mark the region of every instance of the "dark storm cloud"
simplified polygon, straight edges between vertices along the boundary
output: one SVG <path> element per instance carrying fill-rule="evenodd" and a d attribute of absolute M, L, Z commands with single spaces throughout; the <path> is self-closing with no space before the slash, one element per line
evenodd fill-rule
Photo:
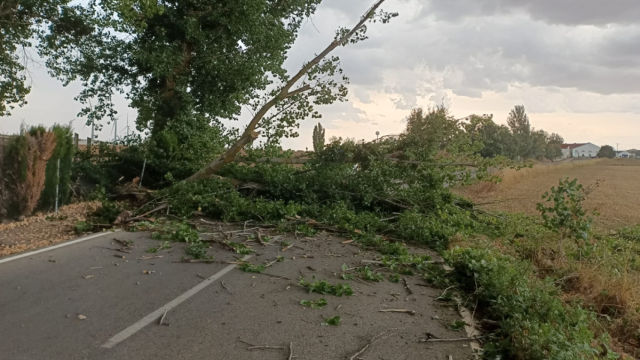
<path fill-rule="evenodd" d="M 618 96 L 628 98 L 640 92 L 640 0 L 429 0 L 388 0 L 384 6 L 385 10 L 399 12 L 401 16 L 387 25 L 375 24 L 369 27 L 369 40 L 337 51 L 346 74 L 350 77 L 353 97 L 364 103 L 371 103 L 374 93 L 387 94 L 392 106 L 403 110 L 419 105 L 421 99 L 450 102 L 444 95 L 447 90 L 458 96 L 481 98 L 484 92 L 506 93 L 516 86 L 523 85 L 528 88 L 563 89 L 562 96 L 571 96 L 571 91 Z M 371 4 L 373 0 L 324 0 L 314 19 L 315 26 L 305 26 L 296 46 L 293 63 L 300 63 L 319 51 L 331 41 L 335 30 L 341 26 L 351 26 Z M 593 105 L 578 102 L 585 96 L 565 100 L 571 107 L 569 111 L 593 111 Z M 619 111 L 605 108 L 607 103 L 618 104 L 618 100 L 599 102 L 605 111 Z M 640 112 L 640 104 L 623 108 Z M 552 105 L 540 103 L 540 109 L 550 110 Z"/>
<path fill-rule="evenodd" d="M 534 19 L 554 24 L 573 25 L 595 25 L 600 26 L 610 24 L 636 24 L 640 18 L 640 1 L 634 0 L 444 0 L 432 0 L 420 11 L 424 15 L 435 15 L 446 20 L 458 19 L 468 17 L 503 15 L 508 15 L 516 13 L 526 13 Z"/>

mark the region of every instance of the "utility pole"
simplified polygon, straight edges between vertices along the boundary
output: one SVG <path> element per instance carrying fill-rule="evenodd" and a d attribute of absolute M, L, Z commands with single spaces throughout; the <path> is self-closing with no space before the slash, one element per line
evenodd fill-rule
<path fill-rule="evenodd" d="M 619 143 L 616 143 L 616 151 L 619 151 Z"/>
<path fill-rule="evenodd" d="M 127 128 L 126 126 L 127 132 L 127 139 L 129 136 L 129 121 L 128 112 L 127 114 Z"/>
<path fill-rule="evenodd" d="M 117 119 L 114 119 L 114 145 L 118 144 L 117 143 Z"/>

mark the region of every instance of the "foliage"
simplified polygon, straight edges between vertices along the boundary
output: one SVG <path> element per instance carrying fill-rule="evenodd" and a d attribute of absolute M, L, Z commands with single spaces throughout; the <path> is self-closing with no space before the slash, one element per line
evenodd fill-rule
<path fill-rule="evenodd" d="M 317 280 L 312 283 L 308 282 L 303 278 L 300 279 L 300 285 L 308 289 L 310 294 L 313 292 L 325 295 L 333 295 L 338 297 L 347 296 L 353 296 L 353 291 L 348 284 L 339 284 L 333 285 L 328 282 L 324 280 L 319 281 Z"/>
<path fill-rule="evenodd" d="M 78 221 L 74 226 L 74 232 L 77 234 L 81 234 L 92 231 L 93 227 L 91 223 L 83 221 Z"/>
<path fill-rule="evenodd" d="M 549 206 L 542 203 L 537 203 L 537 208 L 540 212 L 546 228 L 560 234 L 563 239 L 568 238 L 579 239 L 587 241 L 590 228 L 591 228 L 592 218 L 587 216 L 587 212 L 583 209 L 582 204 L 586 196 L 585 190 L 582 185 L 577 182 L 577 179 L 570 180 L 567 178 L 564 180 L 560 179 L 558 187 L 552 187 L 550 191 L 545 193 L 542 197 Z"/>
<path fill-rule="evenodd" d="M 529 359 L 615 359 L 618 355 L 607 350 L 607 338 L 594 338 L 594 334 L 590 329 L 590 324 L 596 321 L 596 314 L 585 309 L 576 303 L 566 306 L 558 295 L 558 290 L 551 280 L 540 280 L 534 276 L 530 263 L 519 261 L 510 256 L 501 254 L 497 251 L 455 248 L 445 254 L 447 262 L 454 270 L 453 275 L 462 290 L 467 291 L 475 297 L 488 318 L 499 321 L 501 326 L 496 338 L 492 338 L 484 347 L 485 358 L 496 358 L 501 355 L 506 358 Z"/>
<path fill-rule="evenodd" d="M 11 139 L 7 146 L 3 161 L 6 185 L 11 195 L 9 212 L 24 216 L 31 215 L 38 203 L 45 185 L 45 171 L 48 161 L 52 155 L 56 146 L 56 137 L 54 133 L 47 131 L 43 126 L 27 128 L 21 128 L 21 134 Z"/>
<path fill-rule="evenodd" d="M 262 265 L 254 265 L 248 262 L 244 262 L 239 265 L 240 269 L 245 272 L 254 273 L 261 273 L 266 270 L 266 266 L 261 264 Z"/>
<path fill-rule="evenodd" d="M 73 130 L 71 125 L 61 125 L 55 124 L 50 131 L 54 133 L 56 138 L 56 145 L 52 155 L 47 163 L 45 173 L 46 175 L 44 188 L 40 200 L 41 207 L 50 208 L 54 206 L 56 199 L 56 188 L 58 185 L 59 206 L 68 202 L 71 185 L 71 175 L 72 161 L 74 157 L 75 148 L 73 138 Z M 58 160 L 60 160 L 60 167 L 58 170 Z"/>
<path fill-rule="evenodd" d="M 321 299 L 315 300 L 303 300 L 299 303 L 303 306 L 308 307 L 312 309 L 321 309 L 328 304 L 326 300 L 322 298 Z"/>
<path fill-rule="evenodd" d="M 313 147 L 315 152 L 319 152 L 323 150 L 324 150 L 325 140 L 325 130 L 322 126 L 320 122 L 314 127 L 313 134 Z"/>
<path fill-rule="evenodd" d="M 332 317 L 325 319 L 325 321 L 320 324 L 323 326 L 339 326 L 341 318 L 340 316 L 335 316 L 333 317 Z"/>
<path fill-rule="evenodd" d="M 498 156 L 503 156 L 514 160 L 537 159 L 545 158 L 554 161 L 562 156 L 560 145 L 565 141 L 560 135 L 554 133 L 550 134 L 542 130 L 537 130 L 531 126 L 529 118 L 523 106 L 519 105 L 510 111 L 507 121 L 509 126 L 497 125 L 493 120 L 493 115 L 473 115 L 468 118 L 469 122 L 466 126 L 467 131 L 478 134 L 484 146 L 479 152 L 483 157 L 490 158 Z"/>
<path fill-rule="evenodd" d="M 241 243 L 237 243 L 229 241 L 228 241 L 224 243 L 236 251 L 236 253 L 243 255 L 246 255 L 251 254 L 255 252 L 255 250 L 248 248 L 245 244 Z"/>
<path fill-rule="evenodd" d="M 603 145 L 600 149 L 597 155 L 598 158 L 608 158 L 612 159 L 615 158 L 616 154 L 615 150 L 612 146 L 608 145 Z"/>
<path fill-rule="evenodd" d="M 368 281 L 373 281 L 377 282 L 385 280 L 384 279 L 384 275 L 378 272 L 373 271 L 369 266 L 365 266 L 365 267 L 359 269 L 358 271 L 360 275 L 361 278 Z"/>
<path fill-rule="evenodd" d="M 8 116 L 15 106 L 23 106 L 27 103 L 25 97 L 29 94 L 31 87 L 27 84 L 28 64 L 33 61 L 25 49 L 32 46 L 32 41 L 37 40 L 39 47 L 43 48 L 47 46 L 40 42 L 48 34 L 55 33 L 72 41 L 80 39 L 89 29 L 84 26 L 82 19 L 84 15 L 79 5 L 70 5 L 71 0 L 3 0 L 0 4 L 0 33 L 2 37 L 0 44 L 0 104 L 0 116 Z"/>

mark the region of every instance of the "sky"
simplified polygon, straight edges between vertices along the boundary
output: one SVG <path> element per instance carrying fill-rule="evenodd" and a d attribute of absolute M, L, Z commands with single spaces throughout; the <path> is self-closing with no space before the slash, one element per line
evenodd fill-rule
<path fill-rule="evenodd" d="M 509 110 L 516 105 L 524 105 L 535 128 L 561 134 L 568 143 L 591 142 L 600 146 L 609 144 L 620 149 L 640 148 L 640 26 L 640 0 L 428 0 L 387 0 L 382 8 L 401 14 L 389 24 L 370 24 L 367 41 L 337 49 L 345 74 L 351 78 L 349 101 L 319 108 L 327 135 L 370 140 L 376 137 L 375 133 L 396 134 L 404 130 L 406 118 L 412 108 L 444 104 L 457 119 L 473 114 L 493 114 L 495 122 L 505 124 Z M 16 133 L 22 121 L 32 124 L 74 123 L 77 132 L 86 137 L 91 131 L 76 115 L 81 106 L 73 100 L 81 88 L 76 83 L 65 88 L 48 76 L 45 68 L 34 65 L 31 70 L 32 92 L 28 97 L 29 104 L 24 108 L 14 110 L 12 117 L 0 118 L 0 133 Z M 305 23 L 285 65 L 291 73 L 328 45 L 339 26 L 353 26 L 374 0 L 324 0 L 313 17 Z M 283 140 L 286 148 L 302 149 L 312 146 L 312 129 L 318 120 L 310 119 L 301 122 L 299 138 Z M 124 135 L 127 113 L 132 126 L 135 113 L 123 99 L 116 99 L 120 116 L 117 133 Z M 113 139 L 113 125 L 105 125 L 99 139 Z M 240 122 L 247 121 L 249 114 L 243 114 Z"/>

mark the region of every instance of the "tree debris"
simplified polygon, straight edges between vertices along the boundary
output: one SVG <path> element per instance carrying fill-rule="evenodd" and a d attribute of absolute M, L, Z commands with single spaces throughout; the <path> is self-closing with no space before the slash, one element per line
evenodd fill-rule
<path fill-rule="evenodd" d="M 385 339 L 395 335 L 394 333 L 390 334 L 386 336 L 381 336 L 383 335 L 391 330 L 395 330 L 394 329 L 390 329 L 385 331 L 380 334 L 373 337 L 370 342 L 365 345 L 362 349 L 349 358 L 349 360 L 354 360 L 359 356 L 363 354 L 369 347 L 378 342 Z"/>
<path fill-rule="evenodd" d="M 379 310 L 379 312 L 389 312 L 406 313 L 411 315 L 415 315 L 416 311 L 405 309 L 386 309 L 384 310 Z"/>
<path fill-rule="evenodd" d="M 165 309 L 165 311 L 162 317 L 160 318 L 158 326 L 159 325 L 169 325 L 163 323 L 165 318 L 168 311 L 168 309 Z"/>
<path fill-rule="evenodd" d="M 410 288 L 406 278 L 404 277 L 402 278 L 405 285 L 405 288 L 410 296 L 411 294 L 412 296 L 413 292 Z"/>
<path fill-rule="evenodd" d="M 235 295 L 226 285 L 224 281 L 222 281 L 221 284 L 222 287 L 232 295 Z"/>

